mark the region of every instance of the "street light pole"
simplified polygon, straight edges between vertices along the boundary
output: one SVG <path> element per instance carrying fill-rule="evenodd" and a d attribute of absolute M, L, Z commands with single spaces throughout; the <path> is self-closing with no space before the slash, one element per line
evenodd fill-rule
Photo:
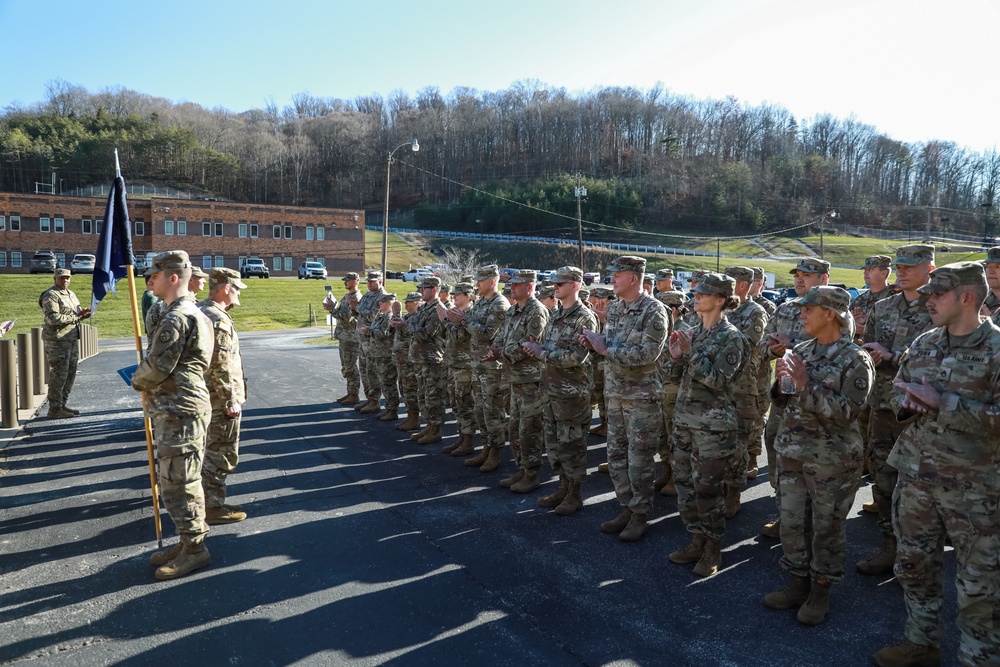
<path fill-rule="evenodd" d="M 381 267 L 383 280 L 385 280 L 387 268 L 387 246 L 389 203 L 391 168 L 395 151 L 407 145 L 411 146 L 412 151 L 417 152 L 419 148 L 418 140 L 415 138 L 410 142 L 406 142 L 401 144 L 388 152 L 387 165 L 386 193 L 382 235 Z"/>
<path fill-rule="evenodd" d="M 485 221 L 481 219 L 476 220 L 480 228 L 480 259 L 482 259 L 483 253 L 483 248 L 484 230 L 483 226 Z"/>

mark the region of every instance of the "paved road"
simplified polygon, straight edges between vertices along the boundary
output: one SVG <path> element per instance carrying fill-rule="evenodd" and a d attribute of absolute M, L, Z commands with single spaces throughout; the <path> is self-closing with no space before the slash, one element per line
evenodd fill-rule
<path fill-rule="evenodd" d="M 231 485 L 234 501 L 244 504 L 251 518 L 240 524 L 213 528 L 208 539 L 213 566 L 176 582 L 156 582 L 147 558 L 155 546 L 138 397 L 112 373 L 135 362 L 127 344 L 103 346 L 104 352 L 82 364 L 72 402 L 86 413 L 64 422 L 35 418 L 5 450 L 8 473 L 0 477 L 0 663 L 57 665 L 165 664 L 182 659 L 197 665 L 763 665 L 866 665 L 875 649 L 902 636 L 903 605 L 897 584 L 851 574 L 834 590 L 831 617 L 818 628 L 800 626 L 792 613 L 763 608 L 760 597 L 784 583 L 777 542 L 756 535 L 774 507 L 764 476 L 744 494 L 744 510 L 730 525 L 722 573 L 704 581 L 666 560 L 666 554 L 687 541 L 672 500 L 659 501 L 651 530 L 642 542 L 628 545 L 598 532 L 597 524 L 618 512 L 608 477 L 593 471 L 604 455 L 602 443 L 592 438 L 585 509 L 573 517 L 560 518 L 535 506 L 535 497 L 550 490 L 552 482 L 524 497 L 496 488 L 500 473 L 485 475 L 441 454 L 438 446 L 419 447 L 390 426 L 331 405 L 330 398 L 344 391 L 333 349 L 301 344 L 321 329 L 304 332 L 254 333 L 242 336 L 251 398 L 246 410 L 241 465 Z M 849 522 L 849 565 L 876 547 L 875 522 L 855 509 Z M 953 656 L 957 639 L 951 630 L 945 650 Z M 166 542 L 172 543 L 173 527 L 164 514 Z"/>

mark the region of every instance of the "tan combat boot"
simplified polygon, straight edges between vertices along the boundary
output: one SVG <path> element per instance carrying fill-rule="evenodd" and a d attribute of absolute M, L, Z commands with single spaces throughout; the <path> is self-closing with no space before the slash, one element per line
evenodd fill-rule
<path fill-rule="evenodd" d="M 629 522 L 619 535 L 620 540 L 626 542 L 635 542 L 642 538 L 647 530 L 648 526 L 645 515 L 633 512 Z"/>
<path fill-rule="evenodd" d="M 219 525 L 239 522 L 245 520 L 247 517 L 246 513 L 239 510 L 235 510 L 230 507 L 222 506 L 224 507 L 214 507 L 206 508 L 205 520 L 208 525 Z"/>
<path fill-rule="evenodd" d="M 446 454 L 450 454 L 457 449 L 458 449 L 463 442 L 464 436 L 463 434 L 459 433 L 458 436 L 454 442 L 443 447 L 442 448 L 442 452 Z"/>
<path fill-rule="evenodd" d="M 80 414 L 80 410 L 71 408 L 67 406 L 63 406 L 63 410 L 70 413 L 75 416 L 77 416 Z"/>
<path fill-rule="evenodd" d="M 499 483 L 500 488 L 510 488 L 514 485 L 522 480 L 525 474 L 524 470 L 518 468 L 514 474 L 509 477 L 502 479 Z"/>
<path fill-rule="evenodd" d="M 50 419 L 62 419 L 71 418 L 75 416 L 73 413 L 66 410 L 62 408 L 50 408 L 47 413 L 47 417 Z"/>
<path fill-rule="evenodd" d="M 756 461 L 756 457 L 751 456 L 751 460 L 748 466 L 746 475 L 748 483 L 756 479 L 759 473 L 759 469 Z"/>
<path fill-rule="evenodd" d="M 863 504 L 862 508 L 864 512 L 869 513 L 878 514 L 879 510 L 878 502 L 872 501 Z"/>
<path fill-rule="evenodd" d="M 741 507 L 741 492 L 739 488 L 734 486 L 726 486 L 725 511 L 725 519 L 731 519 L 737 515 Z"/>
<path fill-rule="evenodd" d="M 555 508 L 554 512 L 561 516 L 569 516 L 575 513 L 583 507 L 583 503 L 581 493 L 581 484 L 570 480 L 568 489 L 562 502 Z"/>
<path fill-rule="evenodd" d="M 814 581 L 807 600 L 798 610 L 797 619 L 800 623 L 811 626 L 818 625 L 824 621 L 829 611 L 829 594 L 832 582 L 821 577 Z"/>
<path fill-rule="evenodd" d="M 510 488 L 511 491 L 517 493 L 527 493 L 537 489 L 540 485 L 536 472 L 525 471 L 521 479 L 515 483 Z"/>
<path fill-rule="evenodd" d="M 941 657 L 940 650 L 936 647 L 918 644 L 908 640 L 904 640 L 896 644 L 885 647 L 876 652 L 873 657 L 876 664 L 880 667 L 939 667 L 941 663 Z"/>
<path fill-rule="evenodd" d="M 427 433 L 416 442 L 421 445 L 431 444 L 439 442 L 442 440 L 440 425 L 436 424 L 429 426 Z"/>
<path fill-rule="evenodd" d="M 179 578 L 199 569 L 206 567 L 211 564 L 211 555 L 203 543 L 195 545 L 185 545 L 182 550 L 173 560 L 157 569 L 155 575 L 156 580 L 164 581 Z"/>
<path fill-rule="evenodd" d="M 719 541 L 706 536 L 704 550 L 701 558 L 695 566 L 693 572 L 698 576 L 705 577 L 710 576 L 715 574 L 721 566 L 721 553 Z"/>
<path fill-rule="evenodd" d="M 560 483 L 558 488 L 550 495 L 538 498 L 537 503 L 540 507 L 551 508 L 559 506 L 567 496 L 570 483 L 568 479 L 565 475 L 560 475 Z"/>
<path fill-rule="evenodd" d="M 692 533 L 690 543 L 682 548 L 669 554 L 668 559 L 672 562 L 678 564 L 688 564 L 698 562 L 703 555 L 706 539 L 704 535 L 699 533 Z"/>
<path fill-rule="evenodd" d="M 654 490 L 658 492 L 668 483 L 669 483 L 672 477 L 672 470 L 669 463 L 663 463 L 663 473 L 653 481 Z"/>
<path fill-rule="evenodd" d="M 420 430 L 415 433 L 413 433 L 409 436 L 412 441 L 418 441 L 422 438 L 430 431 L 431 425 L 427 424 L 424 428 Z"/>
<path fill-rule="evenodd" d="M 895 537 L 887 534 L 883 539 L 883 545 L 880 551 L 871 558 L 858 562 L 856 568 L 859 573 L 867 575 L 882 575 L 891 573 L 895 562 L 897 549 L 897 542 Z"/>
<path fill-rule="evenodd" d="M 484 444 L 480 453 L 476 456 L 468 459 L 463 462 L 465 466 L 474 467 L 478 467 L 484 464 L 490 454 L 491 446 Z"/>
<path fill-rule="evenodd" d="M 453 456 L 464 456 L 474 452 L 473 438 L 473 434 L 465 434 L 459 437 L 459 446 L 449 453 Z"/>
<path fill-rule="evenodd" d="M 672 478 L 660 489 L 659 494 L 665 496 L 677 496 L 677 490 L 674 482 Z"/>
<path fill-rule="evenodd" d="M 386 410 L 377 418 L 381 421 L 394 421 L 398 419 L 398 413 L 396 409 Z"/>
<path fill-rule="evenodd" d="M 771 609 L 780 610 L 785 610 L 795 607 L 800 607 L 805 603 L 809 596 L 811 585 L 809 577 L 805 577 L 792 575 L 788 584 L 783 589 L 766 594 L 763 599 L 764 605 Z"/>
<path fill-rule="evenodd" d="M 407 411 L 407 419 L 402 423 L 396 426 L 396 429 L 405 432 L 417 430 L 420 428 L 419 416 L 416 409 L 410 409 L 408 406 Z"/>
<path fill-rule="evenodd" d="M 380 412 L 380 403 L 379 399 L 370 399 L 368 403 L 358 411 L 362 414 L 374 414 Z"/>
<path fill-rule="evenodd" d="M 367 398 L 362 402 L 360 402 L 354 405 L 354 410 L 360 412 L 364 408 L 368 406 L 373 402 L 373 398 Z"/>
<path fill-rule="evenodd" d="M 600 423 L 596 426 L 590 429 L 589 433 L 592 435 L 603 436 L 607 437 L 607 422 L 606 418 L 601 418 Z"/>
<path fill-rule="evenodd" d="M 343 405 L 353 405 L 359 403 L 359 398 L 357 393 L 349 393 L 344 396 L 340 397 L 336 402 Z"/>
<path fill-rule="evenodd" d="M 609 467 L 607 462 L 603 462 L 598 465 L 598 472 L 605 473 L 609 473 Z"/>
<path fill-rule="evenodd" d="M 765 524 L 761 531 L 762 535 L 773 538 L 780 538 L 780 519 L 777 519 Z"/>
<path fill-rule="evenodd" d="M 613 519 L 600 524 L 600 530 L 607 534 L 620 534 L 626 527 L 629 523 L 632 517 L 632 510 L 628 507 L 623 507 L 619 515 Z"/>
<path fill-rule="evenodd" d="M 479 468 L 480 472 L 485 473 L 489 473 L 495 471 L 500 465 L 500 447 L 492 447 L 486 459 Z"/>
<path fill-rule="evenodd" d="M 177 557 L 181 552 L 183 548 L 183 544 L 178 542 L 175 546 L 165 550 L 158 551 L 152 554 L 150 558 L 151 565 L 158 567 L 165 565 Z"/>

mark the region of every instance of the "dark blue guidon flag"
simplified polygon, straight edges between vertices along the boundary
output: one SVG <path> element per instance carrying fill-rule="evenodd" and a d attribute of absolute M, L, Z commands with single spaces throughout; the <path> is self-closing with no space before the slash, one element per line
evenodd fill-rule
<path fill-rule="evenodd" d="M 131 223 L 127 208 L 125 182 L 121 176 L 116 176 L 107 202 L 103 226 L 99 239 L 93 277 L 92 300 L 92 309 L 96 310 L 98 303 L 110 292 L 115 292 L 116 281 L 127 276 L 127 266 L 134 263 L 131 236 Z"/>

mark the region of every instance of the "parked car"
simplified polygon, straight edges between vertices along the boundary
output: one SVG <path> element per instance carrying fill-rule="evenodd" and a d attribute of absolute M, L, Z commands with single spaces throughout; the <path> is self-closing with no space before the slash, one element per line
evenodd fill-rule
<path fill-rule="evenodd" d="M 596 282 L 600 282 L 600 272 L 585 272 L 583 275 L 583 281 L 585 285 L 589 286 Z"/>
<path fill-rule="evenodd" d="M 407 282 L 420 282 L 427 277 L 431 277 L 435 274 L 429 269 L 422 267 L 417 269 L 413 269 L 403 274 L 403 280 Z"/>
<path fill-rule="evenodd" d="M 298 268 L 298 279 L 307 279 L 311 278 L 320 279 L 327 279 L 327 271 L 325 266 L 318 262 L 305 261 Z"/>
<path fill-rule="evenodd" d="M 95 269 L 96 257 L 91 254 L 76 254 L 71 261 L 70 268 L 72 274 L 82 273 L 87 274 L 93 274 Z"/>
<path fill-rule="evenodd" d="M 32 257 L 30 261 L 30 267 L 29 272 L 33 274 L 36 273 L 53 273 L 57 267 L 57 260 L 54 253 L 50 251 L 38 251 Z"/>
<path fill-rule="evenodd" d="M 269 279 L 269 270 L 263 259 L 256 257 L 249 257 L 244 262 L 240 270 L 242 278 L 246 279 L 252 276 Z"/>
<path fill-rule="evenodd" d="M 500 268 L 499 271 L 499 280 L 501 283 L 505 283 L 509 281 L 520 269 L 514 268 Z"/>
<path fill-rule="evenodd" d="M 385 275 L 385 280 L 404 280 L 404 272 L 386 270 Z"/>

